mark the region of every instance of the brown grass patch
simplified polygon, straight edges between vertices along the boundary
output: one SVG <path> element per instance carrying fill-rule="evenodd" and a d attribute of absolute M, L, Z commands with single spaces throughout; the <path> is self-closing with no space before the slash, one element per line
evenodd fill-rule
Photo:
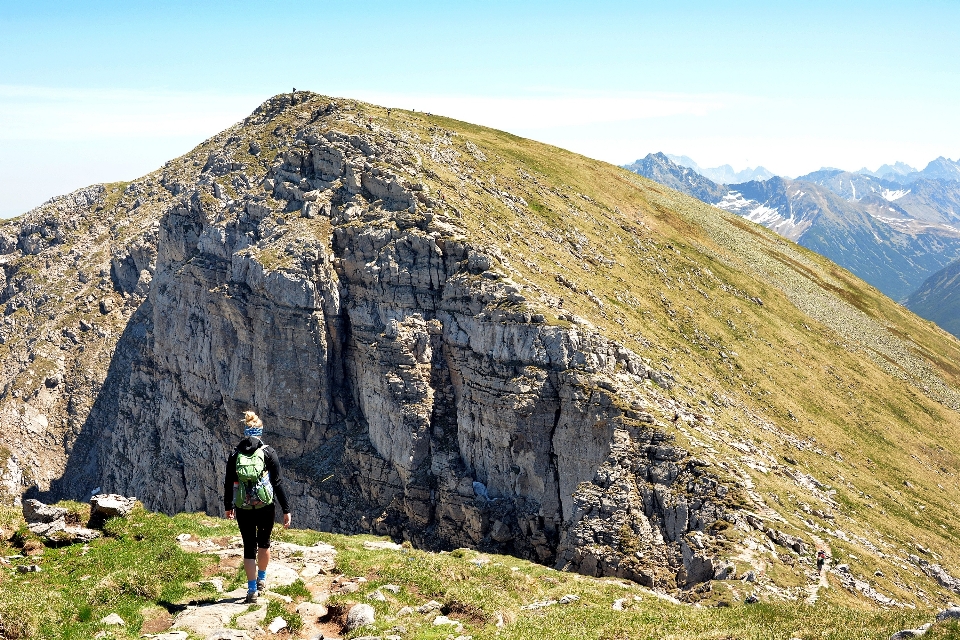
<path fill-rule="evenodd" d="M 145 620 L 141 628 L 141 633 L 159 633 L 167 630 L 171 628 L 173 624 L 174 618 L 169 612 L 163 611 Z"/>
<path fill-rule="evenodd" d="M 458 619 L 465 620 L 475 624 L 485 624 L 488 620 L 482 609 L 477 605 L 453 599 L 447 602 L 443 607 L 441 612 L 445 615 L 450 616 L 454 616 Z"/>

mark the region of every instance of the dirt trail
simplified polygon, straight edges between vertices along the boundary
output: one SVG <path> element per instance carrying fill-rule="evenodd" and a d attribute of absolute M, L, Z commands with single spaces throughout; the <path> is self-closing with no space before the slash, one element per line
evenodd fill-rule
<path fill-rule="evenodd" d="M 814 535 L 810 536 L 814 540 L 817 551 L 823 550 L 828 559 L 824 565 L 823 569 L 818 572 L 818 582 L 807 587 L 809 595 L 805 600 L 807 604 L 815 604 L 819 598 L 819 589 L 829 589 L 830 587 L 827 577 L 827 573 L 829 569 L 829 558 L 833 555 L 830 547 L 824 540 Z"/>

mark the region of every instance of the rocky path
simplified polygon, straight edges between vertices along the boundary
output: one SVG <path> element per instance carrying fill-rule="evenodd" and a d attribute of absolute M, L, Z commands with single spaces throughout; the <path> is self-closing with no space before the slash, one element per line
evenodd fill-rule
<path fill-rule="evenodd" d="M 251 640 L 278 632 L 285 626 L 282 618 L 267 619 L 267 608 L 270 600 L 279 600 L 285 605 L 292 605 L 293 598 L 270 590 L 294 584 L 299 578 L 311 593 L 310 599 L 296 605 L 296 611 L 304 621 L 304 627 L 293 637 L 308 638 L 331 638 L 338 637 L 331 625 L 320 622 L 329 613 L 324 603 L 333 589 L 336 551 L 332 546 L 320 543 L 310 547 L 275 541 L 271 546 L 272 556 L 268 571 L 266 591 L 255 605 L 245 604 L 246 586 L 225 592 L 222 579 L 214 577 L 208 581 L 219 594 L 215 602 L 187 608 L 176 616 L 169 631 L 148 636 L 157 640 L 187 640 L 188 633 L 209 640 Z M 239 568 L 242 564 L 242 550 L 239 538 L 221 539 L 199 539 L 185 534 L 177 539 L 183 549 L 190 552 L 215 554 L 221 557 L 220 565 Z"/>

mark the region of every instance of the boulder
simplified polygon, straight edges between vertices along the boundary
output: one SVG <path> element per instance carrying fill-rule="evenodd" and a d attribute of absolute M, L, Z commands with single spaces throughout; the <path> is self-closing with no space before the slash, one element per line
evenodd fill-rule
<path fill-rule="evenodd" d="M 346 629 L 351 631 L 370 624 L 373 624 L 375 620 L 375 610 L 370 604 L 357 604 L 350 609 L 347 616 Z"/>
<path fill-rule="evenodd" d="M 91 505 L 90 521 L 87 525 L 92 528 L 101 528 L 106 520 L 113 517 L 125 517 L 129 515 L 136 503 L 136 497 L 126 497 L 115 494 L 100 494 L 92 497 L 90 501 Z"/>

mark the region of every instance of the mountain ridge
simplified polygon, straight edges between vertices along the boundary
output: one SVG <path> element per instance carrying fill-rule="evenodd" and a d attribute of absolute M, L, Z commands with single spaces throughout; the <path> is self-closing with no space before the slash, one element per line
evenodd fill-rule
<path fill-rule="evenodd" d="M 931 274 L 960 257 L 960 225 L 960 183 L 920 179 L 907 188 L 898 183 L 835 169 L 824 169 L 793 180 L 779 177 L 733 185 L 718 185 L 664 158 L 659 159 L 655 172 L 648 163 L 639 162 L 625 167 L 714 205 L 772 229 L 784 236 L 816 251 L 855 273 L 897 300 L 905 299 Z"/>
<path fill-rule="evenodd" d="M 266 437 L 280 451 L 301 524 L 324 530 L 377 533 L 439 550 L 464 546 L 527 558 L 571 572 L 625 578 L 696 601 L 729 577 L 752 576 L 776 600 L 823 598 L 843 607 L 931 607 L 952 597 L 960 559 L 951 533 L 960 525 L 949 493 L 931 487 L 958 484 L 960 416 L 960 344 L 833 263 L 757 225 L 620 168 L 539 143 L 455 120 L 300 92 L 272 97 L 245 120 L 137 181 L 82 189 L 0 226 L 4 280 L 0 353 L 5 364 L 0 410 L 7 496 L 80 497 L 95 486 L 138 497 L 152 510 L 221 512 L 222 462 L 237 436 L 238 412 L 253 405 L 265 417 Z M 812 592 L 807 577 L 819 545 L 827 545 L 846 568 L 827 576 L 839 588 Z M 916 557 L 916 543 L 937 556 Z"/>

